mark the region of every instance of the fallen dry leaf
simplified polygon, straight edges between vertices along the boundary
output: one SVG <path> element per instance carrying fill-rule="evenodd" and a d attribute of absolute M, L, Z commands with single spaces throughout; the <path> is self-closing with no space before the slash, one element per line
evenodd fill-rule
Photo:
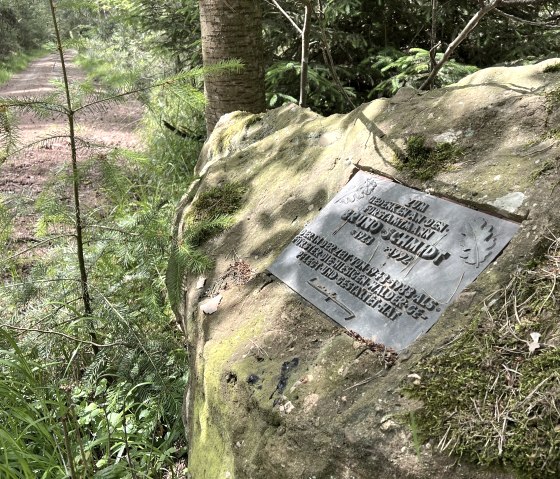
<path fill-rule="evenodd" d="M 408 379 L 411 380 L 414 385 L 420 385 L 421 381 L 421 376 L 415 373 L 412 373 L 407 376 Z"/>
<path fill-rule="evenodd" d="M 216 312 L 220 303 L 222 299 L 222 295 L 218 295 L 201 304 L 200 307 L 203 312 L 208 315 L 212 314 Z"/>
<path fill-rule="evenodd" d="M 289 414 L 295 407 L 290 400 L 283 405 L 280 405 L 279 409 L 281 413 Z"/>

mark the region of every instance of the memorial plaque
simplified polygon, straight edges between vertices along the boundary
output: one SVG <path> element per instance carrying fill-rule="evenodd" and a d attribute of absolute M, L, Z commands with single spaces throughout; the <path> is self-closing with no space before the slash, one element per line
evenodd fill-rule
<path fill-rule="evenodd" d="M 519 228 L 518 224 L 403 186 L 380 176 L 359 172 L 353 178 L 293 240 L 270 267 L 269 271 L 342 326 L 364 337 L 398 350 L 405 348 L 435 323 L 444 310 L 493 260 L 507 244 Z"/>

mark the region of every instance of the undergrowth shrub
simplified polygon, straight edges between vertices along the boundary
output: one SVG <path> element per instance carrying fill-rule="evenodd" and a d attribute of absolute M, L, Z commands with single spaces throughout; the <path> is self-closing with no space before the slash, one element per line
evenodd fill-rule
<path fill-rule="evenodd" d="M 188 376 L 186 350 L 181 333 L 176 325 L 165 284 L 169 258 L 182 258 L 182 269 L 177 271 L 176 283 L 185 271 L 203 272 L 212 262 L 196 248 L 205 237 L 232 224 L 228 212 L 195 222 L 182 245 L 171 244 L 171 225 L 177 201 L 188 187 L 203 137 L 203 95 L 199 88 L 201 71 L 191 71 L 187 82 L 163 81 L 147 91 L 143 86 L 148 79 L 135 75 L 102 76 L 113 57 L 89 62 L 93 75 L 85 82 L 71 87 L 76 103 L 124 93 L 123 87 L 139 88 L 147 108 L 143 124 L 144 151 L 94 149 L 89 160 L 78 163 L 79 183 L 97 191 L 95 201 L 82 201 L 83 240 L 92 313 L 84 315 L 80 302 L 83 294 L 76 254 L 73 208 L 70 201 L 74 177 L 64 172 L 53 176 L 35 203 L 36 226 L 32 244 L 22 249 L 10 239 L 11 221 L 20 203 L 0 203 L 0 238 L 7 253 L 0 263 L 3 282 L 0 292 L 2 313 L 0 345 L 0 391 L 15 390 L 0 400 L 2 414 L 10 420 L 0 421 L 0 448 L 6 456 L 6 478 L 142 478 L 177 477 L 177 463 L 186 452 L 181 415 L 182 398 Z"/>
<path fill-rule="evenodd" d="M 429 73 L 430 69 L 430 56 L 429 51 L 421 48 L 410 48 L 406 54 L 392 48 L 386 48 L 374 57 L 371 67 L 373 71 L 380 72 L 383 78 L 370 92 L 369 97 L 374 98 L 378 96 L 391 96 L 404 86 L 419 88 Z M 478 70 L 476 66 L 462 64 L 453 59 L 444 64 L 436 79 L 434 86 L 439 87 L 451 84 Z M 444 54 L 439 52 L 436 56 L 436 61 L 440 61 Z"/>

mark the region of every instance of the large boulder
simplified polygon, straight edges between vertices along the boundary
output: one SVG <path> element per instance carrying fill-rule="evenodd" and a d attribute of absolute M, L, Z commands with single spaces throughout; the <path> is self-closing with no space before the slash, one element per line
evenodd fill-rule
<path fill-rule="evenodd" d="M 548 237 L 559 230 L 560 218 L 553 191 L 558 182 L 560 73 L 542 71 L 559 60 L 550 60 L 534 66 L 484 69 L 448 87 L 423 93 L 404 87 L 395 97 L 366 103 L 348 114 L 325 117 L 291 104 L 259 115 L 237 112 L 223 116 L 205 145 L 197 167 L 198 178 L 179 206 L 176 227 L 177 242 L 195 238 L 213 266 L 200 275 L 171 262 L 170 278 L 188 271 L 173 296 L 175 313 L 188 339 L 191 360 L 190 385 L 185 397 L 185 416 L 189 445 L 189 471 L 194 479 L 241 478 L 499 478 L 514 477 L 506 470 L 488 470 L 436 451 L 438 444 L 418 436 L 413 415 L 423 405 L 402 391 L 419 378 L 416 374 L 419 362 L 446 349 L 480 314 L 487 295 L 505 286 L 516 269 L 541 252 Z M 266 270 L 280 253 L 358 170 L 378 173 L 401 183 L 523 224 L 501 256 L 461 294 L 430 330 L 397 356 L 369 350 Z M 407 164 L 411 139 L 420 139 L 427 149 L 447 143 L 451 155 L 427 166 Z M 213 221 L 205 209 L 214 203 L 219 204 L 215 212 L 233 215 L 233 223 L 221 233 L 202 237 L 195 232 L 197 221 Z"/>

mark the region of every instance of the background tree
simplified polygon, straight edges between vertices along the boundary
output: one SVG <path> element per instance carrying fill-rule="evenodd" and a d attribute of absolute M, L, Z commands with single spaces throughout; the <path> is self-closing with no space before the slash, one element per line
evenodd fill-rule
<path fill-rule="evenodd" d="M 46 2 L 42 0 L 32 0 L 24 2 L 13 0 L 0 0 L 0 59 L 5 58 L 10 54 L 23 50 L 28 50 L 40 46 L 48 37 L 48 31 L 44 29 L 45 23 L 49 21 L 49 13 Z"/>

